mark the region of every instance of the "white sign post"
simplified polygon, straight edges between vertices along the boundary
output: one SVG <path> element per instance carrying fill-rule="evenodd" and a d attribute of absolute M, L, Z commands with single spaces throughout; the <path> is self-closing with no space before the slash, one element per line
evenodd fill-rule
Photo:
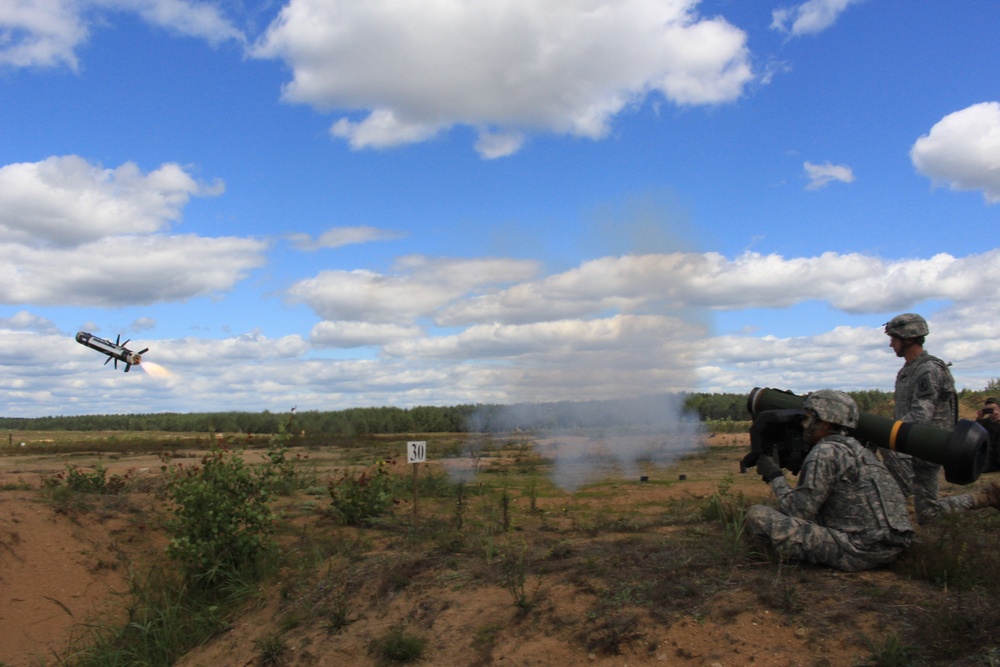
<path fill-rule="evenodd" d="M 414 520 L 416 520 L 418 513 L 418 470 L 419 464 L 426 461 L 426 441 L 409 441 L 407 444 L 407 462 L 413 465 L 413 512 Z"/>

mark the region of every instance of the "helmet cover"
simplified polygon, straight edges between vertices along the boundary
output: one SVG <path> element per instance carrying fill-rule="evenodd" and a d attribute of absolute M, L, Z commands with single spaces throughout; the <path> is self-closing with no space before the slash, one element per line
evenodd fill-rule
<path fill-rule="evenodd" d="M 912 313 L 906 313 L 896 316 L 884 325 L 886 335 L 894 335 L 904 339 L 911 338 L 915 338 L 928 335 L 929 328 L 925 319 L 918 314 Z"/>
<path fill-rule="evenodd" d="M 859 418 L 859 410 L 854 400 L 845 392 L 828 389 L 811 392 L 803 399 L 802 408 L 814 411 L 818 419 L 829 423 L 854 429 L 857 425 Z"/>

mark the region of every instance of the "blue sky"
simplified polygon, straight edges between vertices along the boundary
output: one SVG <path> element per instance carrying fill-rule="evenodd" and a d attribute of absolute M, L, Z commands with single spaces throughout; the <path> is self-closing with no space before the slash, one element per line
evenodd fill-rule
<path fill-rule="evenodd" d="M 675 390 L 746 392 L 758 385 L 798 390 L 891 388 L 898 366 L 880 326 L 897 312 L 922 312 L 931 324 L 928 350 L 950 362 L 959 387 L 978 389 L 1000 374 L 1000 254 L 994 241 L 1000 216 L 1000 3 L 810 0 L 804 3 L 671 0 L 532 0 L 201 2 L 178 0 L 12 0 L 0 7 L 0 407 L 6 416 L 171 411 L 311 409 L 606 398 Z M 150 348 L 141 367 L 125 375 L 73 340 L 77 330 Z"/>

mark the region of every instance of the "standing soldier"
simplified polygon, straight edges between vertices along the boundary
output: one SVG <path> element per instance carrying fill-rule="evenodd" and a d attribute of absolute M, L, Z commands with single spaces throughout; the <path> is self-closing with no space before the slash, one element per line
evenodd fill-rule
<path fill-rule="evenodd" d="M 984 401 L 984 407 L 978 411 L 976 420 L 987 432 L 989 436 L 989 455 L 984 472 L 995 472 L 1000 470 L 1000 402 L 994 397 L 987 397 Z"/>
<path fill-rule="evenodd" d="M 746 526 L 749 533 L 767 541 L 786 559 L 807 561 L 848 571 L 866 570 L 891 562 L 910 544 L 914 533 L 907 516 L 906 501 L 897 484 L 874 452 L 861 445 L 852 435 L 859 419 L 859 411 L 853 399 L 843 392 L 826 389 L 807 394 L 801 405 L 808 415 L 803 419 L 803 439 L 808 449 L 795 488 L 788 484 L 777 462 L 763 454 L 757 459 L 757 471 L 770 486 L 777 498 L 777 508 L 761 505 L 751 506 L 746 515 Z"/>
<path fill-rule="evenodd" d="M 893 318 L 885 324 L 885 333 L 890 339 L 890 346 L 898 357 L 904 359 L 904 366 L 896 373 L 894 418 L 901 421 L 952 430 L 957 420 L 958 402 L 953 378 L 946 363 L 926 352 L 923 347 L 929 328 L 925 319 L 917 313 L 904 313 Z M 913 496 L 915 513 L 919 524 L 924 525 L 941 511 L 937 499 L 941 465 L 884 449 L 882 453 L 887 467 L 899 484 L 904 494 Z"/>
<path fill-rule="evenodd" d="M 898 357 L 906 361 L 896 376 L 894 418 L 904 422 L 933 426 L 952 431 L 958 418 L 958 401 L 953 378 L 947 364 L 926 352 L 923 347 L 929 328 L 924 318 L 915 313 L 905 313 L 892 318 L 885 326 L 885 332 L 890 338 L 890 345 Z M 988 507 L 1000 507 L 1000 487 L 995 482 L 979 492 L 942 499 L 938 499 L 940 465 L 882 448 L 882 452 L 886 465 L 905 495 L 913 495 L 917 524 L 924 525 L 941 513 Z"/>

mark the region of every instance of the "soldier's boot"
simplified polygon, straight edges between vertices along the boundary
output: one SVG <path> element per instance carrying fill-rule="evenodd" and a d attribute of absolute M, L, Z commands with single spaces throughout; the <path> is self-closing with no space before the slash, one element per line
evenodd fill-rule
<path fill-rule="evenodd" d="M 977 509 L 989 507 L 993 507 L 1000 510 L 1000 484 L 992 481 L 989 485 L 977 491 L 972 494 L 973 509 Z"/>

